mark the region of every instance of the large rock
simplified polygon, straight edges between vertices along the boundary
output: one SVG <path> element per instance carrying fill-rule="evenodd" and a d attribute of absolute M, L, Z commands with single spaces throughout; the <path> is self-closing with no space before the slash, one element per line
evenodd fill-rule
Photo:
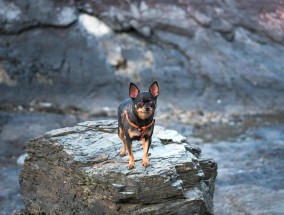
<path fill-rule="evenodd" d="M 143 168 L 141 163 L 142 153 L 141 144 L 137 142 L 133 143 L 136 165 L 133 170 L 127 170 L 127 157 L 119 157 L 121 142 L 116 134 L 117 126 L 117 121 L 83 122 L 74 127 L 65 128 L 51 131 L 38 138 L 31 140 L 28 145 L 27 150 L 28 156 L 20 175 L 21 193 L 26 207 L 24 213 L 33 214 L 153 214 L 213 214 L 213 201 L 214 183 L 217 173 L 217 165 L 213 160 L 201 157 L 199 148 L 188 143 L 185 138 L 175 131 L 156 126 L 152 146 L 150 150 L 150 161 L 151 165 L 148 169 Z"/>

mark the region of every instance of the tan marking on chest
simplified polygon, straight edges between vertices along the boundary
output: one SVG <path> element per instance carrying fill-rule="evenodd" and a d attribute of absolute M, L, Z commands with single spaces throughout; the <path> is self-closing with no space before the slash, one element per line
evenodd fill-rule
<path fill-rule="evenodd" d="M 139 137 L 141 136 L 141 132 L 139 131 L 135 128 L 130 127 L 128 130 L 128 135 L 129 133 L 130 138 Z"/>
<path fill-rule="evenodd" d="M 142 132 L 135 128 L 131 127 L 128 129 L 128 133 L 130 137 L 130 138 L 139 137 L 142 135 Z M 146 133 L 145 133 L 144 137 L 149 137 L 151 134 L 153 129 L 153 125 L 152 127 L 146 129 Z"/>

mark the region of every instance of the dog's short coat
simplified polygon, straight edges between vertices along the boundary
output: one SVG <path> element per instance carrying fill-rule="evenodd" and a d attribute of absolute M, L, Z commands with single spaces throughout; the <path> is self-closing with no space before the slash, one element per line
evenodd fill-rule
<path fill-rule="evenodd" d="M 122 142 L 122 150 L 119 156 L 125 156 L 127 151 L 129 155 L 129 161 L 128 168 L 130 169 L 134 168 L 134 157 L 132 149 L 132 140 L 142 140 L 143 152 L 142 164 L 145 168 L 149 166 L 148 155 L 149 148 L 151 144 L 155 121 L 154 118 L 155 109 L 156 109 L 157 98 L 159 94 L 159 86 L 156 80 L 150 87 L 148 92 L 146 91 L 140 92 L 139 88 L 135 84 L 131 83 L 129 89 L 129 98 L 124 101 L 119 105 L 118 110 L 118 134 Z"/>

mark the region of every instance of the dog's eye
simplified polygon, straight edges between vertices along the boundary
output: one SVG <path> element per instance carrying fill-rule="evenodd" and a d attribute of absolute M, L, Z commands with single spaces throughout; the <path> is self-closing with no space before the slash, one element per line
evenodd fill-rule
<path fill-rule="evenodd" d="M 144 104 L 144 103 L 140 101 L 140 102 L 137 103 L 137 107 L 140 108 L 142 108 Z"/>
<path fill-rule="evenodd" d="M 154 101 L 150 101 L 149 104 L 153 109 L 155 106 L 155 102 Z"/>

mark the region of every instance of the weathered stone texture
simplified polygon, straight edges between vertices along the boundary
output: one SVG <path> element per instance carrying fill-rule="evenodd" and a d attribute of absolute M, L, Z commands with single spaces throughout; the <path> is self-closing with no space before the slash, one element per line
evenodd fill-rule
<path fill-rule="evenodd" d="M 25 213 L 36 214 L 42 213 L 53 214 L 213 214 L 213 201 L 214 183 L 217 173 L 217 165 L 213 160 L 201 158 L 199 154 L 194 155 L 190 151 L 200 152 L 197 147 L 189 144 L 184 137 L 175 132 L 156 126 L 150 151 L 150 167 L 146 169 L 141 164 L 142 153 L 141 144 L 137 142 L 133 143 L 136 166 L 132 171 L 127 169 L 127 157 L 119 157 L 121 143 L 116 133 L 117 121 L 100 121 L 98 122 L 87 122 L 81 123 L 74 127 L 60 129 L 51 131 L 40 137 L 30 141 L 27 148 L 28 155 L 20 176 L 21 191 L 26 208 Z"/>
<path fill-rule="evenodd" d="M 120 100 L 125 97 L 129 81 L 145 86 L 154 80 L 158 80 L 165 99 L 171 98 L 181 107 L 210 110 L 220 110 L 230 112 L 263 112 L 283 110 L 284 100 L 282 95 L 284 91 L 283 58 L 284 47 L 283 0 L 261 1 L 232 0 L 224 1 L 219 0 L 167 1 L 162 0 L 156 1 L 120 1 L 112 0 L 84 1 L 68 0 L 60 1 L 42 0 L 38 1 L 0 0 L 0 90 L 5 93 L 0 97 L 0 102 L 19 102 L 24 103 L 33 99 L 46 100 L 66 106 L 74 106 L 90 110 L 97 105 L 106 106 L 106 96 L 111 100 Z"/>

